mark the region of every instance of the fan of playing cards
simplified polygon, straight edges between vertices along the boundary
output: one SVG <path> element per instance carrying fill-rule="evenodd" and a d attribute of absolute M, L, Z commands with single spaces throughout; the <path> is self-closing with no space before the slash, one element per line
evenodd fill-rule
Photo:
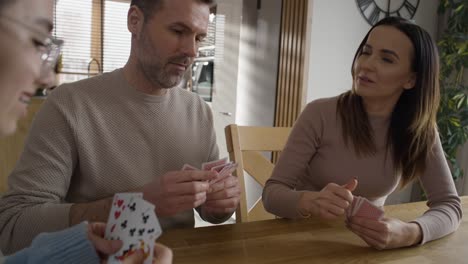
<path fill-rule="evenodd" d="M 237 163 L 230 162 L 229 163 L 227 158 L 225 158 L 221 159 L 204 163 L 203 162 L 201 170 L 208 171 L 214 171 L 218 172 L 218 177 L 210 181 L 210 184 L 213 184 L 223 180 L 224 179 L 230 176 L 236 169 L 238 165 Z M 182 168 L 182 170 L 199 170 L 199 169 L 191 165 L 187 164 L 185 164 Z"/>
<path fill-rule="evenodd" d="M 147 201 L 143 200 L 143 193 L 117 193 L 114 197 L 111 209 L 106 227 L 105 238 L 112 240 L 121 240 L 124 246 L 116 253 L 109 256 L 108 263 L 120 263 L 137 250 L 142 249 L 145 254 L 145 259 L 144 264 L 148 264 L 152 263 L 153 257 L 153 251 L 156 239 L 161 235 L 162 231 L 158 220 L 155 214 L 155 206 Z"/>
<path fill-rule="evenodd" d="M 358 196 L 354 196 L 352 203 L 346 212 L 346 216 L 348 219 L 354 216 L 355 216 L 372 219 L 375 220 L 379 220 L 383 217 L 384 213 L 384 211 L 370 202 L 370 201 L 363 197 Z"/>

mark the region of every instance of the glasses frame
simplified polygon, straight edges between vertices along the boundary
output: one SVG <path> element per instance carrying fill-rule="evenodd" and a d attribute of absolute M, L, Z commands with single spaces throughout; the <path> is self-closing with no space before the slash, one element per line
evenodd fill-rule
<path fill-rule="evenodd" d="M 0 16 L 0 19 L 4 19 L 10 22 L 20 26 L 33 33 L 44 37 L 40 40 L 36 40 L 45 48 L 39 52 L 40 58 L 42 62 L 41 69 L 41 75 L 47 75 L 51 69 L 52 71 L 56 66 L 60 56 L 62 47 L 65 42 L 61 39 L 56 38 L 48 34 L 47 35 L 33 27 L 23 22 L 9 16 L 2 15 L 4 16 Z"/>

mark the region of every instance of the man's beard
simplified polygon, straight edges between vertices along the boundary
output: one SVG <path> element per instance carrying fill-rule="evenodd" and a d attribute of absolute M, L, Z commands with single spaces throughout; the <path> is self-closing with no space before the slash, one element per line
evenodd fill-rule
<path fill-rule="evenodd" d="M 172 62 L 188 65 L 190 60 L 187 56 L 179 56 L 173 57 L 168 59 L 164 64 L 159 63 L 155 63 L 141 62 L 141 66 L 144 73 L 149 80 L 152 84 L 164 89 L 172 88 L 180 84 L 186 72 L 187 71 L 181 72 L 183 73 L 178 74 L 167 72 L 166 67 Z"/>

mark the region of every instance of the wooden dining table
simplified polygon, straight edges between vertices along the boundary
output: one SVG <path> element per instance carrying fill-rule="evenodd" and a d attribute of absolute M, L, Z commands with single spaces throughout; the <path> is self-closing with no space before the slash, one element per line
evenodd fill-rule
<path fill-rule="evenodd" d="M 160 237 L 160 242 L 172 248 L 174 255 L 174 264 L 196 263 L 211 264 L 239 264 L 250 263 L 254 264 L 281 263 L 355 263 L 415 264 L 436 263 L 449 264 L 468 263 L 468 222 L 465 218 L 457 231 L 443 238 L 425 244 L 421 246 L 389 250 L 377 250 L 370 247 L 357 236 L 345 227 L 343 219 L 335 221 L 323 221 L 313 218 L 298 220 L 278 219 L 245 223 L 204 227 L 189 229 L 176 229 L 167 231 Z M 427 207 L 424 202 L 385 206 L 385 215 L 406 221 L 412 220 L 423 214 Z M 468 212 L 468 195 L 461 198 L 464 212 Z"/>

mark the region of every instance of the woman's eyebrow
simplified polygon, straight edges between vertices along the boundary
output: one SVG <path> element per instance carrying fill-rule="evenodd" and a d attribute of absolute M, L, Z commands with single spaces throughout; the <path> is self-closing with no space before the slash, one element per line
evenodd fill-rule
<path fill-rule="evenodd" d="M 387 54 L 393 55 L 395 57 L 399 60 L 400 58 L 396 52 L 392 50 L 386 49 L 382 49 L 381 52 Z"/>

